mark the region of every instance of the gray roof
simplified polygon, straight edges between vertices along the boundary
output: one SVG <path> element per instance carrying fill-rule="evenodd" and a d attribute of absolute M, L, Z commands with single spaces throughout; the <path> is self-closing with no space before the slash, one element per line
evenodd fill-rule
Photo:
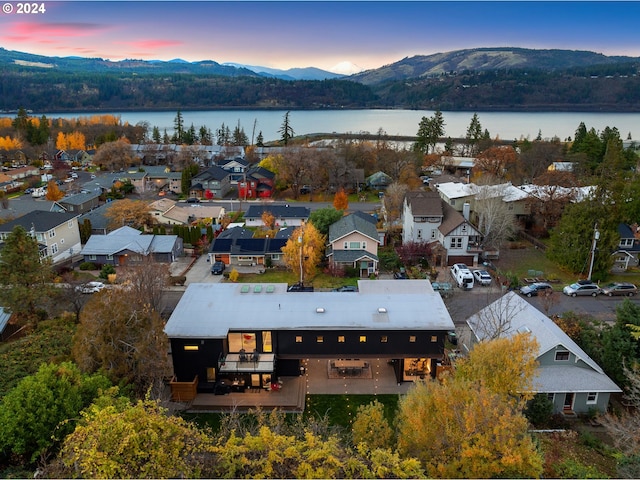
<path fill-rule="evenodd" d="M 170 338 L 224 338 L 230 329 L 239 327 L 239 319 L 258 330 L 337 330 L 426 330 L 453 331 L 455 327 L 439 293 L 435 292 L 428 280 L 358 280 L 358 293 L 346 294 L 339 292 L 286 292 L 287 284 L 193 283 L 189 285 L 165 326 L 165 331 Z M 260 287 L 260 292 L 256 293 L 256 286 Z"/>
<path fill-rule="evenodd" d="M 503 336 L 511 336 L 521 332 L 530 332 L 535 338 L 539 345 L 538 357 L 559 346 L 565 348 L 582 361 L 587 368 L 578 365 L 568 366 L 564 365 L 560 366 L 552 365 L 538 368 L 535 384 L 536 390 L 550 393 L 554 391 L 600 391 L 617 392 L 621 391 L 596 362 L 590 357 L 552 320 L 512 290 L 467 320 L 468 324 L 476 338 L 480 340 L 487 339 L 488 333 L 484 327 L 486 323 L 481 320 L 488 315 L 495 315 L 500 312 L 499 316 L 509 322 L 508 329 Z"/>
<path fill-rule="evenodd" d="M 237 227 L 228 228 L 222 231 L 217 237 L 218 239 L 247 238 L 253 238 L 254 232 L 253 230 L 247 229 L 243 227 L 235 226 Z"/>
<path fill-rule="evenodd" d="M 82 255 L 114 255 L 126 250 L 132 251 L 137 253 L 146 254 L 150 252 L 155 253 L 164 253 L 171 252 L 178 237 L 175 235 L 144 235 L 139 231 L 125 226 L 107 235 L 91 235 L 81 252 Z"/>
<path fill-rule="evenodd" d="M 358 215 L 349 215 L 344 217 L 329 226 L 329 242 L 332 243 L 352 233 L 357 232 L 366 236 L 377 242 L 379 241 L 376 225 Z"/>
<path fill-rule="evenodd" d="M 11 313 L 5 312 L 4 307 L 0 307 L 0 334 L 3 332 L 7 325 L 10 319 L 11 315 Z"/>
<path fill-rule="evenodd" d="M 78 220 L 81 225 L 85 219 L 89 220 L 93 229 L 98 230 L 108 230 L 109 219 L 105 216 L 106 210 L 114 204 L 112 202 L 108 202 L 80 216 Z M 121 200 L 117 200 L 113 202 L 119 201 Z"/>
<path fill-rule="evenodd" d="M 70 220 L 79 216 L 78 213 L 55 212 L 51 212 L 39 210 L 34 210 L 16 219 L 0 225 L 0 232 L 11 232 L 15 226 L 20 225 L 27 231 L 30 231 L 33 227 L 36 232 L 46 232 Z"/>
<path fill-rule="evenodd" d="M 352 263 L 365 258 L 368 258 L 372 260 L 378 261 L 377 255 L 376 255 L 364 250 L 346 250 L 334 249 L 331 253 L 333 256 L 334 262 L 343 263 Z"/>
<path fill-rule="evenodd" d="M 60 204 L 77 205 L 81 205 L 86 202 L 90 201 L 100 196 L 100 192 L 95 191 L 91 192 L 85 193 L 80 193 L 66 197 L 58 201 Z"/>
<path fill-rule="evenodd" d="M 269 212 L 276 218 L 292 218 L 307 219 L 311 213 L 310 208 L 299 206 L 292 206 L 284 204 L 276 205 L 278 204 L 261 204 L 259 205 L 250 205 L 244 215 L 244 218 L 260 218 L 265 211 Z"/>

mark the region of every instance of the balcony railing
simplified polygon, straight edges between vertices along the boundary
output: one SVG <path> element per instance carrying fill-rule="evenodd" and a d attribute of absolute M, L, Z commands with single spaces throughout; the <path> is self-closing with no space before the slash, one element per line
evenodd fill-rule
<path fill-rule="evenodd" d="M 231 353 L 221 357 L 218 363 L 218 371 L 221 373 L 270 373 L 274 371 L 275 365 L 275 354 L 259 353 L 254 355 L 253 353 L 242 354 L 236 353 Z"/>

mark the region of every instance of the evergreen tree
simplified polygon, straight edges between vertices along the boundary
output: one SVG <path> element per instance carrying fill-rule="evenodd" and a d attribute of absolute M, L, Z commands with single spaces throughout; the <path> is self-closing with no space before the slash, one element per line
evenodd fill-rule
<path fill-rule="evenodd" d="M 482 127 L 477 114 L 475 112 L 468 128 L 466 132 L 466 139 L 468 146 L 468 150 L 471 155 L 474 155 L 478 153 L 479 144 L 482 137 Z"/>
<path fill-rule="evenodd" d="M 92 225 L 89 219 L 86 218 L 79 226 L 81 241 L 82 244 L 86 244 L 86 243 L 91 235 L 92 229 Z"/>
<path fill-rule="evenodd" d="M 161 135 L 158 127 L 156 126 L 154 126 L 152 130 L 152 139 L 155 144 L 160 144 L 161 142 Z"/>
<path fill-rule="evenodd" d="M 288 145 L 289 140 L 294 137 L 295 133 L 291 125 L 290 120 L 290 113 L 291 112 L 287 111 L 284 116 L 282 125 L 278 132 L 281 134 L 281 140 L 285 146 Z"/>
<path fill-rule="evenodd" d="M 174 134 L 172 139 L 174 143 L 179 144 L 183 144 L 185 130 L 184 129 L 184 120 L 182 114 L 180 110 L 178 110 L 176 116 L 174 120 Z"/>

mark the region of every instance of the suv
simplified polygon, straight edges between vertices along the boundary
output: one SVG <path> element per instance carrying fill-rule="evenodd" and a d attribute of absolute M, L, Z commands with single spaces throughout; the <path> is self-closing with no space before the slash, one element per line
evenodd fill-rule
<path fill-rule="evenodd" d="M 225 263 L 220 261 L 215 261 L 217 262 L 214 262 L 211 268 L 211 274 L 216 275 L 220 275 L 224 272 L 225 268 Z"/>
<path fill-rule="evenodd" d="M 485 270 L 474 270 L 473 273 L 476 282 L 483 286 L 487 286 L 491 284 L 492 278 L 490 274 Z"/>
<path fill-rule="evenodd" d="M 631 283 L 621 282 L 614 282 L 616 283 L 611 283 L 602 288 L 601 293 L 609 296 L 620 295 L 632 296 L 637 293 L 637 286 Z"/>
<path fill-rule="evenodd" d="M 358 292 L 358 290 L 356 286 L 352 286 L 348 285 L 346 286 L 344 286 L 333 289 L 332 291 L 337 292 Z"/>
<path fill-rule="evenodd" d="M 570 296 L 574 297 L 579 296 L 585 296 L 590 295 L 596 297 L 601 291 L 600 287 L 596 284 L 585 281 L 579 281 L 563 288 L 563 293 Z"/>

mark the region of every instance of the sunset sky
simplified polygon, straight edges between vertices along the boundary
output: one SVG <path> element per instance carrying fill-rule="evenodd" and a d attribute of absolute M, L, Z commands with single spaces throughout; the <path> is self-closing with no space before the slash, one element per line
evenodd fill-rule
<path fill-rule="evenodd" d="M 202 1 L 193 2 L 175 1 L 90 1 L 44 2 L 46 13 L 17 14 L 18 1 L 0 2 L 4 4 L 0 17 L 0 48 L 50 56 L 77 56 L 121 60 L 127 58 L 150 60 L 168 60 L 179 58 L 189 61 L 210 60 L 283 69 L 312 66 L 337 72 L 339 64 L 354 64 L 361 69 L 374 69 L 409 56 L 430 54 L 467 48 L 504 46 L 543 49 L 551 48 L 594 51 L 608 55 L 640 56 L 640 2 L 472 2 L 450 1 L 370 2 L 244 1 L 224 2 Z"/>

